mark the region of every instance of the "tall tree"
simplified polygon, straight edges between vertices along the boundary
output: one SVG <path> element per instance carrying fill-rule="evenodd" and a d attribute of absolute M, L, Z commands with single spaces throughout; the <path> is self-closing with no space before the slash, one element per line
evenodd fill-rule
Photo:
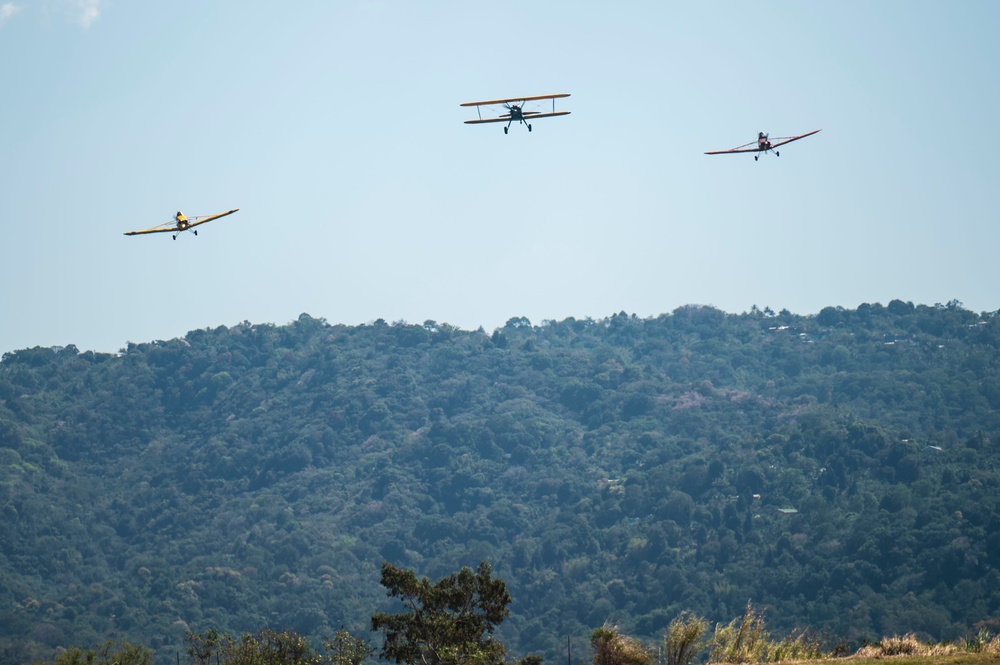
<path fill-rule="evenodd" d="M 381 584 L 387 588 L 387 595 L 401 599 L 406 609 L 398 613 L 379 613 L 372 616 L 372 630 L 384 632 L 385 640 L 380 655 L 401 665 L 464 665 L 468 663 L 491 665 L 502 663 L 506 650 L 503 644 L 492 637 L 493 630 L 509 615 L 508 606 L 511 600 L 504 581 L 493 577 L 491 566 L 485 561 L 480 563 L 475 572 L 465 566 L 459 572 L 433 583 L 427 578 L 418 578 L 413 571 L 400 569 L 387 562 L 382 565 Z"/>

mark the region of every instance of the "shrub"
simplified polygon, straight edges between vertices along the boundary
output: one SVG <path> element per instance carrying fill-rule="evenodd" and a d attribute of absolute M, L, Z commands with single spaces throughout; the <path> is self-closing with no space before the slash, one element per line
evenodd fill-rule
<path fill-rule="evenodd" d="M 591 643 L 595 650 L 593 665 L 650 665 L 652 660 L 649 651 L 633 638 L 619 634 L 617 628 L 606 625 L 592 632 Z"/>
<path fill-rule="evenodd" d="M 823 654 L 820 648 L 819 639 L 804 629 L 797 629 L 778 642 L 769 643 L 767 649 L 767 660 L 771 662 L 778 662 L 794 660 L 811 660 L 823 658 Z"/>
<path fill-rule="evenodd" d="M 262 665 L 303 665 L 315 663 L 317 659 L 304 637 L 290 630 L 280 632 L 266 628 L 260 630 L 255 634 L 245 633 L 238 638 L 212 629 L 203 634 L 188 632 L 186 638 L 189 644 L 188 653 L 195 665 L 210 665 L 214 659 L 217 665 L 242 665 L 252 663 Z"/>
<path fill-rule="evenodd" d="M 121 642 L 107 641 L 93 650 L 85 650 L 78 647 L 71 647 L 57 656 L 54 661 L 54 665 L 152 665 L 152 656 L 150 651 L 144 646 L 132 644 L 126 641 Z"/>
<path fill-rule="evenodd" d="M 669 623 L 663 646 L 667 665 L 689 665 L 708 642 L 707 634 L 708 624 L 706 620 L 688 612 L 683 612 Z"/>
<path fill-rule="evenodd" d="M 331 665 L 359 665 L 367 658 L 372 655 L 374 650 L 368 642 L 364 639 L 353 635 L 344 629 L 339 629 L 332 640 L 324 640 L 323 645 L 328 655 L 328 659 Z"/>
<path fill-rule="evenodd" d="M 767 650 L 767 634 L 764 627 L 763 615 L 755 613 L 749 600 L 742 618 L 737 618 L 724 627 L 717 625 L 712 641 L 709 659 L 709 663 L 755 663 L 763 660 Z"/>
<path fill-rule="evenodd" d="M 954 653 L 957 649 L 956 645 L 946 644 L 926 644 L 921 642 L 914 633 L 909 633 L 902 636 L 896 636 L 884 637 L 880 643 L 866 645 L 857 651 L 856 656 L 863 658 L 878 658 L 902 655 L 921 656 L 939 656 Z"/>
<path fill-rule="evenodd" d="M 976 653 L 1000 653 L 1000 635 L 993 635 L 985 628 L 981 628 L 974 638 L 965 640 L 965 650 Z"/>

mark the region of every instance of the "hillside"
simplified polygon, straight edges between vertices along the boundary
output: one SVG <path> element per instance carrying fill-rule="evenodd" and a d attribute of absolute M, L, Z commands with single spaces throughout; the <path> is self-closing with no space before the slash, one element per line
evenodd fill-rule
<path fill-rule="evenodd" d="M 806 316 L 757 310 L 738 315 L 692 305 L 649 320 L 627 315 L 536 324 L 517 318 L 490 334 L 433 323 L 338 326 L 304 315 L 288 326 L 243 324 L 191 332 L 181 339 L 129 345 L 117 355 L 38 347 L 4 354 L 0 377 L 0 663 L 48 657 L 56 647 L 116 638 L 149 645 L 160 663 L 172 662 L 187 630 L 252 631 L 268 624 L 320 637 L 342 627 L 363 632 L 372 613 L 388 606 L 377 572 L 385 560 L 435 578 L 487 559 L 507 582 L 514 602 L 500 633 L 513 657 L 535 652 L 556 663 L 569 635 L 581 654 L 591 631 L 610 618 L 634 635 L 654 638 L 680 610 L 693 610 L 715 621 L 730 621 L 752 599 L 776 632 L 806 625 L 840 642 L 915 630 L 940 641 L 1000 622 L 1000 478 L 1000 315 L 968 312 L 958 303 L 921 307 L 898 301 Z"/>

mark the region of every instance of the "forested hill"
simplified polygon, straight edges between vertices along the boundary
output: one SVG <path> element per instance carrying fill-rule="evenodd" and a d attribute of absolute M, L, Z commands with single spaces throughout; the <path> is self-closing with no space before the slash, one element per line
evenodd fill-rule
<path fill-rule="evenodd" d="M 709 307 L 688 306 L 649 320 L 627 315 L 534 324 L 521 317 L 489 335 L 434 323 L 338 326 L 304 315 L 287 326 L 245 324 L 191 332 L 182 339 L 130 345 L 119 355 L 39 348 L 6 353 L 0 368 L 0 660 L 10 663 L 51 656 L 55 647 L 123 638 L 153 647 L 158 663 L 173 662 L 186 630 L 251 631 L 270 625 L 321 638 L 343 626 L 361 634 L 373 613 L 389 606 L 378 573 L 384 560 L 436 579 L 486 559 L 508 584 L 514 603 L 500 634 L 514 658 L 536 652 L 557 663 L 570 636 L 581 654 L 592 630 L 611 619 L 632 635 L 653 639 L 680 610 L 694 610 L 714 622 L 732 620 L 751 598 L 776 634 L 801 625 L 846 642 L 914 630 L 944 640 L 1000 622 L 1000 489 L 996 456 L 1000 432 L 1000 313 L 976 314 L 956 303 L 921 307 L 898 301 L 804 316 L 766 310 L 734 315 Z"/>

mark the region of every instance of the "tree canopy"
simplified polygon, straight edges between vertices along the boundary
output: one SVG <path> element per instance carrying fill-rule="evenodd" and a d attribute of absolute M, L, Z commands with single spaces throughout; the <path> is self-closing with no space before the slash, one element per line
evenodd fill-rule
<path fill-rule="evenodd" d="M 576 653 L 608 619 L 636 638 L 654 639 L 685 609 L 716 625 L 741 614 L 750 598 L 777 635 L 801 625 L 852 643 L 911 632 L 939 640 L 962 637 L 973 626 L 1000 629 L 1000 315 L 967 311 L 957 302 L 929 306 L 895 301 L 829 308 L 812 317 L 761 307 L 738 315 L 692 305 L 649 319 L 623 313 L 604 318 L 533 322 L 518 316 L 491 333 L 462 330 L 437 322 L 342 326 L 304 315 L 289 325 L 240 323 L 147 343 L 130 343 L 118 354 L 97 354 L 70 346 L 9 351 L 0 366 L 0 664 L 48 658 L 62 647 L 112 641 L 147 644 L 158 662 L 174 662 L 188 632 L 242 632 L 272 625 L 323 641 L 340 629 L 368 638 L 372 614 L 398 612 L 399 601 L 378 584 L 381 562 L 437 579 L 490 560 L 516 602 L 491 636 L 515 654 L 562 660 L 568 636 Z"/>
<path fill-rule="evenodd" d="M 385 638 L 381 656 L 399 664 L 416 665 L 464 665 L 470 663 L 494 665 L 504 662 L 505 646 L 493 637 L 494 630 L 509 614 L 510 595 L 503 580 L 492 576 L 492 567 L 484 561 L 473 571 L 466 567 L 432 584 L 428 578 L 418 578 L 413 571 L 400 569 L 387 562 L 381 568 L 381 584 L 387 588 L 388 595 L 402 601 L 405 611 L 396 613 L 378 613 L 372 616 L 371 626 L 374 631 L 381 631 Z"/>

